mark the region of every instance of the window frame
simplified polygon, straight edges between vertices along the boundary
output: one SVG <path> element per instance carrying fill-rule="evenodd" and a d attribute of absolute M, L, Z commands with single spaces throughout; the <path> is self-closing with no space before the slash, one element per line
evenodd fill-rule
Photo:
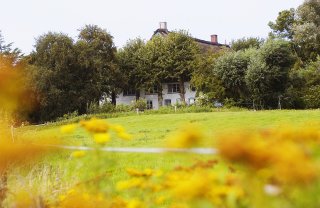
<path fill-rule="evenodd" d="M 171 106 L 172 104 L 172 100 L 170 99 L 164 99 L 164 106 Z M 170 103 L 169 104 L 166 102 L 170 101 Z"/>
<path fill-rule="evenodd" d="M 147 105 L 147 109 L 153 109 L 153 100 L 148 100 L 146 101 Z"/>
<path fill-rule="evenodd" d="M 136 96 L 136 90 L 131 88 L 123 90 L 123 96 Z"/>
<path fill-rule="evenodd" d="M 146 90 L 146 93 L 144 94 L 150 95 L 154 94 L 158 94 L 159 91 L 158 86 L 154 85 L 156 86 L 152 86 L 154 87 L 150 90 Z"/>
<path fill-rule="evenodd" d="M 180 87 L 179 83 L 169 83 L 168 85 L 167 83 L 168 91 L 167 89 L 168 94 L 173 94 L 180 93 Z"/>

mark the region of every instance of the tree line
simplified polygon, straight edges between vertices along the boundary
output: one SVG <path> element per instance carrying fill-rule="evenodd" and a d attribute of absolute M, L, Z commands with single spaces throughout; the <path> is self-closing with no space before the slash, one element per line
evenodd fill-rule
<path fill-rule="evenodd" d="M 140 89 L 151 91 L 157 87 L 159 105 L 163 104 L 162 91 L 162 83 L 172 81 L 179 82 L 181 102 L 185 101 L 184 81 L 189 81 L 196 90 L 207 95 L 208 104 L 217 101 L 243 107 L 259 109 L 292 108 L 298 109 L 309 108 L 320 108 L 320 2 L 316 0 L 307 0 L 296 9 L 282 10 L 275 21 L 268 24 L 272 30 L 266 40 L 252 37 L 232 41 L 231 49 L 226 48 L 216 53 L 201 50 L 190 34 L 184 31 L 178 31 L 170 32 L 166 37 L 155 35 L 150 41 L 145 41 L 140 38 L 129 40 L 125 46 L 117 50 L 113 42 L 113 37 L 105 30 L 95 25 L 87 25 L 80 29 L 76 41 L 66 34 L 49 32 L 37 38 L 34 50 L 31 54 L 24 56 L 19 49 L 13 49 L 11 43 L 6 45 L 0 33 L 0 54 L 6 64 L 23 71 L 26 81 L 22 83 L 29 91 L 28 102 L 32 103 L 32 109 L 20 107 L 18 115 L 23 119 L 35 122 L 41 122 L 55 119 L 69 113 L 76 111 L 80 114 L 86 114 L 91 103 L 98 103 L 102 97 L 109 97 L 112 104 L 116 104 L 116 95 L 127 89 L 135 89 L 136 99 L 140 98 Z"/>

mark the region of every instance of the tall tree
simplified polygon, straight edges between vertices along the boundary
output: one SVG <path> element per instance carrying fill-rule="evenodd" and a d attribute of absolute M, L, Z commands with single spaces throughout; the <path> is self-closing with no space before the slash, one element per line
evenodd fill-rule
<path fill-rule="evenodd" d="M 165 46 L 166 38 L 161 36 L 155 36 L 149 41 L 145 45 L 140 52 L 142 59 L 140 62 L 142 71 L 144 75 L 147 79 L 145 81 L 145 87 L 148 91 L 152 91 L 156 86 L 158 97 L 158 101 L 160 107 L 163 103 L 163 90 L 162 83 L 164 83 L 169 76 L 169 72 L 167 68 L 165 63 L 167 59 L 167 52 Z"/>
<path fill-rule="evenodd" d="M 79 102 L 79 83 L 83 82 L 78 77 L 78 67 L 76 64 L 76 60 L 73 40 L 67 35 L 60 33 L 52 33 L 50 32 L 39 37 L 36 42 L 35 49 L 36 49 L 31 55 L 31 62 L 34 66 L 35 73 L 34 78 L 36 84 L 36 88 L 39 94 L 39 105 L 41 106 L 39 110 L 39 119 L 42 121 L 50 120 L 63 115 L 66 113 L 75 111 L 79 109 L 81 105 Z"/>
<path fill-rule="evenodd" d="M 253 101 L 263 107 L 276 108 L 280 102 L 281 97 L 285 91 L 289 77 L 289 71 L 293 64 L 295 60 L 290 47 L 289 43 L 283 40 L 268 40 L 261 48 L 256 55 L 252 56 L 245 78 L 248 88 L 251 93 Z"/>
<path fill-rule="evenodd" d="M 139 99 L 140 95 L 139 90 L 144 88 L 144 84 L 148 79 L 148 77 L 144 76 L 143 72 L 144 70 L 144 65 L 140 63 L 143 61 L 143 57 L 141 57 L 141 51 L 145 45 L 145 43 L 142 39 L 138 38 L 133 40 L 128 41 L 124 47 L 118 51 L 118 55 L 117 55 L 119 67 L 122 75 L 122 79 L 124 84 L 123 87 L 124 90 L 128 90 L 131 87 L 133 87 L 136 93 L 136 99 Z"/>
<path fill-rule="evenodd" d="M 253 37 L 245 38 L 246 37 L 237 40 L 233 40 L 231 44 L 231 48 L 235 51 L 243 50 L 251 48 L 255 48 L 256 49 L 260 48 L 264 41 L 265 40 L 257 37 Z"/>
<path fill-rule="evenodd" d="M 115 58 L 116 49 L 113 42 L 113 37 L 105 30 L 100 28 L 96 25 L 87 25 L 80 29 L 79 38 L 75 45 L 76 50 L 77 54 L 77 62 L 81 69 L 81 73 L 79 78 L 81 78 L 83 82 L 83 89 L 81 99 L 82 97 L 81 103 L 84 105 L 80 107 L 84 112 L 88 104 L 92 102 L 98 102 L 104 93 L 110 96 L 116 92 L 119 81 L 118 75 L 119 73 L 118 69 L 116 66 L 116 56 Z"/>
<path fill-rule="evenodd" d="M 244 51 L 230 52 L 225 54 L 217 59 L 214 67 L 214 71 L 216 75 L 220 81 L 225 90 L 225 97 L 234 99 L 235 101 L 242 102 L 247 98 L 248 92 L 245 80 L 245 77 L 252 54 L 255 53 L 256 49 L 252 49 Z"/>
<path fill-rule="evenodd" d="M 206 94 L 210 100 L 222 100 L 225 94 L 225 89 L 222 85 L 221 81 L 217 75 L 217 74 L 214 69 L 215 64 L 219 57 L 223 56 L 223 54 L 227 52 L 223 50 L 222 52 L 216 53 L 207 52 L 199 56 L 198 55 L 197 66 L 194 70 L 192 74 L 191 83 L 197 90 L 197 92 L 201 92 Z"/>
<path fill-rule="evenodd" d="M 270 22 L 269 25 L 272 30 L 271 36 L 286 38 L 292 41 L 292 47 L 302 62 L 306 64 L 310 61 L 315 61 L 320 53 L 320 0 L 306 0 L 303 4 L 296 9 L 285 10 L 280 12 L 275 22 Z"/>
<path fill-rule="evenodd" d="M 13 67 L 18 65 L 17 64 L 19 61 L 23 56 L 23 55 L 20 49 L 16 48 L 13 48 L 13 43 L 6 43 L 2 34 L 0 30 L 0 56 L 2 59 L 2 66 L 0 66 L 1 67 L 9 66 Z"/>
<path fill-rule="evenodd" d="M 294 26 L 296 23 L 296 16 L 295 18 L 296 10 L 293 8 L 292 8 L 288 10 L 284 10 L 280 12 L 279 12 L 278 16 L 275 22 L 271 22 L 271 20 L 268 25 L 272 30 L 273 34 L 277 36 L 278 37 L 286 38 L 290 40 L 294 39 L 293 38 L 294 32 Z"/>
<path fill-rule="evenodd" d="M 196 66 L 197 60 L 197 56 L 199 55 L 200 51 L 199 47 L 186 31 L 181 31 L 169 33 L 166 39 L 165 43 L 167 56 L 165 64 L 170 73 L 170 78 L 178 80 L 180 91 L 180 95 L 182 103 L 186 102 L 185 98 L 185 94 L 186 90 L 185 89 L 184 82 L 191 80 L 191 76 L 193 71 Z"/>
<path fill-rule="evenodd" d="M 301 57 L 303 61 L 315 61 L 320 54 L 320 0 L 306 0 L 302 5 L 298 7 L 297 12 L 296 11 L 297 16 L 296 20 L 297 22 L 294 27 L 294 31 L 293 40 L 297 46 L 298 53 Z"/>

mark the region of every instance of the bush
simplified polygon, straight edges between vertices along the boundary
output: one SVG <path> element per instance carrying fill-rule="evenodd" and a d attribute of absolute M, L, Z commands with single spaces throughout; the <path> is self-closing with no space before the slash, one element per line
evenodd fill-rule
<path fill-rule="evenodd" d="M 95 114 L 100 113 L 100 107 L 98 103 L 91 102 L 88 107 L 87 112 L 87 113 L 91 114 Z"/>
<path fill-rule="evenodd" d="M 116 105 L 114 110 L 116 111 L 114 112 L 128 112 L 133 111 L 133 107 L 131 105 L 119 104 L 120 105 Z"/>
<path fill-rule="evenodd" d="M 305 97 L 304 95 L 303 99 L 305 102 L 307 108 L 320 108 L 320 85 L 314 85 L 316 86 L 311 86 L 310 88 L 306 90 Z"/>
<path fill-rule="evenodd" d="M 140 100 L 133 101 L 132 106 L 133 109 L 139 109 L 139 111 L 143 111 L 147 109 L 147 101 L 144 99 L 138 99 Z"/>
<path fill-rule="evenodd" d="M 225 98 L 223 102 L 224 106 L 224 107 L 229 108 L 237 106 L 237 103 L 231 98 L 226 98 L 226 100 Z"/>
<path fill-rule="evenodd" d="M 75 118 L 79 116 L 78 111 L 75 111 L 71 113 L 64 114 L 63 117 L 60 117 L 56 119 L 58 121 L 67 120 Z"/>
<path fill-rule="evenodd" d="M 100 113 L 110 113 L 115 112 L 115 106 L 109 102 L 107 102 L 103 103 L 100 107 Z"/>
<path fill-rule="evenodd" d="M 200 92 L 199 95 L 196 100 L 195 103 L 197 106 L 209 106 L 211 105 L 210 100 L 208 95 Z"/>

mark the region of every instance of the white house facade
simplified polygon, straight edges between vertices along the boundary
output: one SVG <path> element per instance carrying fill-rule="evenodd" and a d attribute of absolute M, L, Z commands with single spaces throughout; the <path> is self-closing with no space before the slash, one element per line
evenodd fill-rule
<path fill-rule="evenodd" d="M 174 105 L 181 102 L 181 98 L 180 94 L 179 83 L 175 82 L 169 83 L 163 83 L 162 86 L 163 91 L 162 92 L 163 98 L 162 105 L 165 106 Z M 195 38 L 193 38 L 203 52 L 208 52 L 215 53 L 225 48 L 230 48 L 230 45 L 222 44 L 218 43 L 218 35 L 211 35 L 211 41 L 207 41 Z M 152 91 L 154 92 L 148 92 L 144 90 L 140 90 L 139 95 L 140 93 L 140 98 L 147 100 L 147 105 L 149 109 L 159 109 L 158 94 L 157 88 Z M 117 95 L 116 100 L 116 104 L 118 105 L 122 104 L 129 105 L 136 100 L 136 92 L 131 89 L 127 90 L 124 90 L 121 94 Z M 188 106 L 195 102 L 196 92 L 190 85 L 190 82 L 184 82 L 185 94 L 185 102 Z M 160 22 L 160 27 L 154 32 L 153 36 L 159 35 L 165 37 L 171 32 L 167 28 L 167 22 Z"/>
<path fill-rule="evenodd" d="M 169 106 L 181 103 L 181 101 L 179 83 L 173 82 L 171 83 L 163 83 L 162 86 L 163 91 L 162 92 L 163 98 L 162 105 L 165 106 Z M 153 92 L 148 92 L 145 90 L 140 90 L 140 98 L 144 99 L 146 100 L 148 109 L 159 109 L 158 93 L 156 88 Z M 122 104 L 129 105 L 136 100 L 136 92 L 133 90 L 126 90 L 117 96 L 116 100 L 116 104 L 118 105 Z M 184 83 L 185 91 L 185 101 L 187 105 L 191 105 L 195 102 L 196 92 L 190 85 L 190 82 L 186 82 Z"/>

